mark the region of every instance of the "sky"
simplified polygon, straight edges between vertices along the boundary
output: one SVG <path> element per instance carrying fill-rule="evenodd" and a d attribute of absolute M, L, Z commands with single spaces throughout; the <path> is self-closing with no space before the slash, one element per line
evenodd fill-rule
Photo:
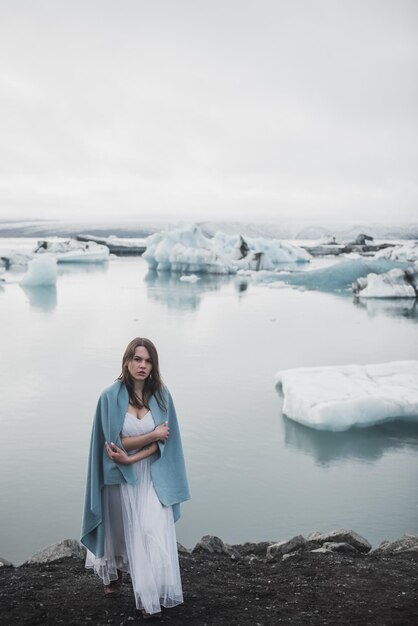
<path fill-rule="evenodd" d="M 416 221 L 418 217 L 417 153 L 418 1 L 409 0 L 0 0 L 0 219 L 138 219 L 325 220 Z"/>

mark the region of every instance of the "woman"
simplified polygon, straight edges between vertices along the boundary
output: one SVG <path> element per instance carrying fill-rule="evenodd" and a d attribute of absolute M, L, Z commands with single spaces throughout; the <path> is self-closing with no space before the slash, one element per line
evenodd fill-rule
<path fill-rule="evenodd" d="M 87 547 L 86 567 L 91 568 L 102 578 L 106 595 L 114 595 L 121 588 L 123 571 L 130 573 L 137 607 L 146 618 L 160 615 L 161 606 L 172 607 L 183 602 L 174 523 L 179 517 L 179 504 L 190 498 L 176 413 L 171 396 L 161 379 L 156 348 L 150 340 L 136 337 L 126 348 L 122 362 L 122 371 L 118 379 L 101 394 L 97 407 L 92 432 L 81 542 Z"/>

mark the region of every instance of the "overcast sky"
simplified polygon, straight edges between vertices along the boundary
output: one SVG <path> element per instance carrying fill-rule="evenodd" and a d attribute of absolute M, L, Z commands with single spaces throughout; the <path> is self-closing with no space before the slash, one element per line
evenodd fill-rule
<path fill-rule="evenodd" d="M 224 219 L 417 220 L 418 1 L 411 0 L 0 0 L 0 217 L 5 218 L 81 218 L 108 217 Z"/>

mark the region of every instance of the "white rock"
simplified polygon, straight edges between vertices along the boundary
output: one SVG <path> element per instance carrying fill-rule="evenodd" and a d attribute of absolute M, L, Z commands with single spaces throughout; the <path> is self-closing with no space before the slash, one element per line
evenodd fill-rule
<path fill-rule="evenodd" d="M 356 550 L 360 552 L 369 552 L 371 549 L 371 545 L 368 540 L 352 530 L 342 529 L 338 529 L 325 533 L 313 533 L 307 538 L 319 543 L 327 549 L 338 551 L 335 547 L 335 545 L 341 546 L 344 544 L 348 544 Z"/>
<path fill-rule="evenodd" d="M 302 535 L 298 535 L 288 540 L 272 544 L 267 548 L 267 558 L 270 560 L 280 558 L 284 555 L 294 551 L 302 549 L 306 549 L 307 543 L 305 539 Z"/>
<path fill-rule="evenodd" d="M 394 553 L 409 552 L 418 552 L 418 535 L 404 534 L 400 539 L 393 541 L 386 541 L 382 542 L 378 548 L 374 552 Z"/>
<path fill-rule="evenodd" d="M 48 563 L 64 558 L 72 557 L 75 558 L 84 559 L 86 552 L 82 545 L 77 541 L 73 539 L 67 539 L 49 546 L 36 553 L 26 562 L 27 564 Z"/>

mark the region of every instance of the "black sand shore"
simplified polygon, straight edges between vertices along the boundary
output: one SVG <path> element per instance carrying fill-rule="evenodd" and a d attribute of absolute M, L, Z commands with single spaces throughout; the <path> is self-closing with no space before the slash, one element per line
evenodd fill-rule
<path fill-rule="evenodd" d="M 51 563 L 26 565 L 18 567 L 0 567 L 0 625 L 53 625 L 58 624 L 81 625 L 86 624 L 119 626 L 141 622 L 180 625 L 211 626 L 253 625 L 272 626 L 277 624 L 308 625 L 354 625 L 406 626 L 418 623 L 418 552 L 408 552 L 397 554 L 321 554 L 308 552 L 297 552 L 287 559 L 270 562 L 257 556 L 237 558 L 222 554 L 186 553 L 180 555 L 180 560 L 185 600 L 183 605 L 163 611 L 161 620 L 144 621 L 135 607 L 129 578 L 126 574 L 121 594 L 117 597 L 109 598 L 104 596 L 100 580 L 84 568 L 83 560 L 75 558 L 65 558 Z"/>

